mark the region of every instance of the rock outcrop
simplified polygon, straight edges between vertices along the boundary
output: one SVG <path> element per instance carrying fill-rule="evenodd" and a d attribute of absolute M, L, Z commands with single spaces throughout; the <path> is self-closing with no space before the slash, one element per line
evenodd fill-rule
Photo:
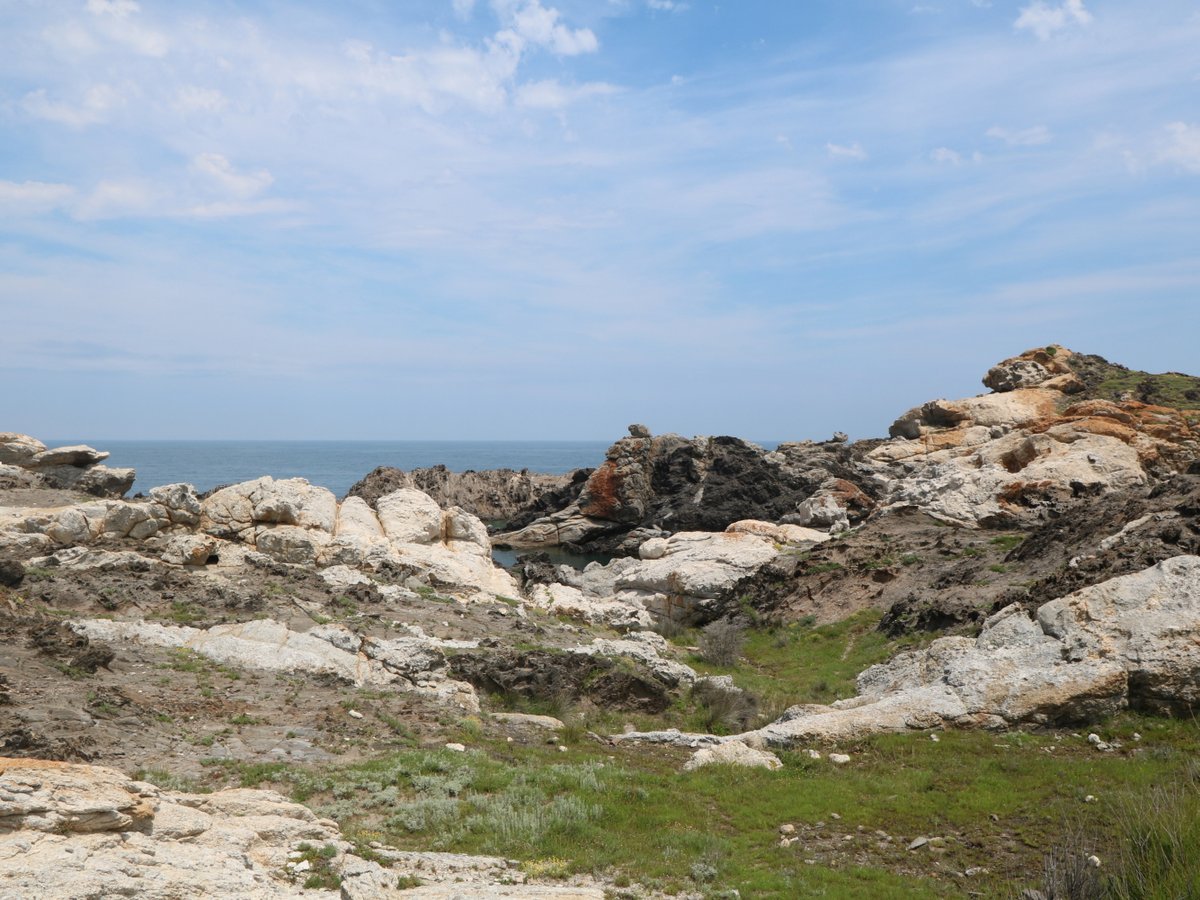
<path fill-rule="evenodd" d="M 1032 617 L 1015 604 L 990 617 L 977 638 L 945 637 L 920 650 L 902 653 L 886 663 L 868 668 L 857 678 L 858 696 L 829 705 L 792 706 L 779 720 L 763 728 L 734 737 L 753 746 L 793 747 L 814 741 L 852 739 L 871 734 L 938 727 L 999 728 L 1023 724 L 1060 725 L 1096 721 L 1129 706 L 1155 712 L 1186 713 L 1200 707 L 1200 556 L 1178 556 L 1135 574 L 1118 577 L 1042 605 Z M 699 746 L 722 740 L 681 734 L 670 741 L 683 746 Z M 639 737 L 661 742 L 661 732 Z M 639 740 L 637 734 L 626 734 L 621 740 Z"/>
<path fill-rule="evenodd" d="M 406 471 L 392 467 L 378 467 L 351 487 L 347 496 L 360 498 L 372 507 L 383 497 L 399 489 L 406 488 L 419 490 L 429 495 L 442 507 L 459 507 L 485 521 L 504 521 L 536 509 L 546 496 L 563 490 L 586 477 L 586 472 L 574 472 L 563 475 L 533 473 L 528 470 L 501 469 L 477 471 L 453 472 L 443 465 Z"/>
<path fill-rule="evenodd" d="M 133 486 L 136 474 L 131 468 L 113 469 L 100 464 L 111 454 L 83 445 L 48 448 L 40 441 L 27 435 L 3 431 L 0 435 L 0 486 L 9 481 L 15 486 L 41 486 L 90 494 L 103 497 L 121 497 Z"/>
<path fill-rule="evenodd" d="M 787 443 L 770 452 L 756 445 L 733 437 L 700 437 L 689 439 L 671 434 L 652 437 L 631 435 L 610 446 L 605 462 L 591 474 L 577 500 L 559 511 L 494 537 L 496 543 L 524 550 L 563 545 L 590 552 L 635 553 L 647 539 L 682 531 L 722 531 L 736 520 L 761 519 L 831 527 L 861 520 L 874 506 L 863 469 L 855 463 L 845 441 Z"/>

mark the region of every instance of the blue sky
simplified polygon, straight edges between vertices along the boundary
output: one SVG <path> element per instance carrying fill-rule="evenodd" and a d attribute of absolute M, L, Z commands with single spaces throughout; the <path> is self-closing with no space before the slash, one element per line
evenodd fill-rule
<path fill-rule="evenodd" d="M 667 0 L 347 0 L 337 3 L 0 0 L 0 377 L 0 430 L 122 438 L 614 438 L 633 420 L 660 430 L 774 439 L 879 434 L 906 408 L 933 397 L 973 395 L 990 363 L 1051 340 L 1143 369 L 1200 371 L 1200 9 L 1192 0 L 862 0 L 716 3 Z"/>

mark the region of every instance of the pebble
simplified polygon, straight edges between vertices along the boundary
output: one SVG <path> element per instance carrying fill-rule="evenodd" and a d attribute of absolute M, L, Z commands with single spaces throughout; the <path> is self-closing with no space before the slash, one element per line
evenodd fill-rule
<path fill-rule="evenodd" d="M 834 820 L 839 820 L 843 817 L 839 814 L 835 812 L 834 813 L 830 813 L 830 818 Z"/>
<path fill-rule="evenodd" d="M 989 870 L 984 867 L 972 867 L 965 870 L 963 874 L 967 877 L 974 877 L 978 875 L 983 875 L 990 874 Z"/>
<path fill-rule="evenodd" d="M 1096 855 L 1092 855 L 1087 858 L 1088 864 L 1094 868 L 1099 868 L 1101 865 L 1101 861 Z"/>
<path fill-rule="evenodd" d="M 568 747 L 564 745 L 559 745 L 557 749 L 560 753 L 564 753 L 568 752 Z"/>
<path fill-rule="evenodd" d="M 913 851 L 922 847 L 929 843 L 929 839 L 925 837 L 918 837 L 911 842 L 907 847 L 908 851 Z"/>
<path fill-rule="evenodd" d="M 849 763 L 851 759 L 850 755 L 845 754 L 831 753 L 829 756 L 829 760 L 836 765 L 843 765 Z"/>
<path fill-rule="evenodd" d="M 353 718 L 358 719 L 363 719 L 364 715 L 360 712 L 354 709 L 348 710 L 348 715 Z"/>
<path fill-rule="evenodd" d="M 796 829 L 794 825 L 789 823 L 790 824 L 783 824 L 779 826 L 779 833 L 783 835 L 790 835 L 795 833 Z"/>
<path fill-rule="evenodd" d="M 1089 794 L 1090 795 L 1085 796 L 1084 801 L 1086 803 L 1091 803 L 1096 802 L 1097 798 L 1093 795 Z"/>
<path fill-rule="evenodd" d="M 821 753 L 814 749 L 806 749 L 806 754 L 810 759 L 819 760 L 822 758 Z"/>
<path fill-rule="evenodd" d="M 930 738 L 932 742 L 939 742 L 940 740 L 939 736 L 935 733 L 931 733 Z"/>
<path fill-rule="evenodd" d="M 464 744 L 452 742 L 445 744 L 445 749 L 456 752 L 465 752 L 466 748 Z"/>

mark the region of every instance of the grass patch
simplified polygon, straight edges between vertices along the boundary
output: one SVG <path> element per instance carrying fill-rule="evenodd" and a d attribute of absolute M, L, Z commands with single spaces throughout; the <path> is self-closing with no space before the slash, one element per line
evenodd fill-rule
<path fill-rule="evenodd" d="M 733 674 L 738 685 L 758 696 L 764 709 L 770 714 L 797 703 L 825 703 L 855 695 L 855 678 L 866 667 L 886 660 L 900 650 L 914 647 L 928 641 L 930 637 L 913 635 L 897 640 L 876 631 L 881 612 L 868 609 L 837 623 L 816 627 L 800 622 L 776 628 L 748 630 L 738 668 L 715 666 L 694 655 L 688 663 L 705 674 Z"/>
<path fill-rule="evenodd" d="M 963 888 L 952 873 L 978 866 L 989 870 L 972 878 L 971 889 L 989 897 L 1009 897 L 1037 884 L 1044 854 L 1062 840 L 1064 823 L 1083 819 L 1108 878 L 1118 876 L 1119 843 L 1148 848 L 1155 859 L 1162 840 L 1136 841 L 1137 834 L 1162 834 L 1139 824 L 1127 839 L 1119 827 L 1122 793 L 1148 798 L 1156 785 L 1180 784 L 1200 735 L 1196 723 L 1127 716 L 1097 728 L 1104 738 L 1127 741 L 1120 753 L 1097 753 L 1081 735 L 945 731 L 935 744 L 924 734 L 885 735 L 848 743 L 852 764 L 840 767 L 796 753 L 780 753 L 785 768 L 776 772 L 719 766 L 680 773 L 687 752 L 581 744 L 566 763 L 553 748 L 489 743 L 471 751 L 407 750 L 366 762 L 319 771 L 288 765 L 221 764 L 219 774 L 245 786 L 272 785 L 338 820 L 349 832 L 365 829 L 398 848 L 488 854 L 521 860 L 526 872 L 555 877 L 592 871 L 668 893 L 700 890 L 710 897 L 735 889 L 747 898 L 961 897 Z M 1193 798 L 1183 807 L 1151 801 L 1186 848 L 1200 819 Z M 1192 879 L 1198 857 L 1167 851 L 1173 871 Z M 793 848 L 778 847 L 778 825 L 793 822 L 805 838 Z M 940 855 L 905 849 L 916 835 L 939 839 Z M 1140 745 L 1126 738 L 1134 729 L 1146 736 Z M 1119 897 L 1190 896 L 1152 892 Z"/>

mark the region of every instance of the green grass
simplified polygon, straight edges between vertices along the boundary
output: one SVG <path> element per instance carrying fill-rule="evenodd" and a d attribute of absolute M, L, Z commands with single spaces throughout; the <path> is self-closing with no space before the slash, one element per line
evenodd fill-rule
<path fill-rule="evenodd" d="M 1200 377 L 1174 373 L 1159 374 L 1155 375 L 1137 371 L 1116 371 L 1099 383 L 1090 393 L 1100 398 L 1115 400 L 1126 394 L 1144 402 L 1190 410 L 1200 409 Z"/>
<path fill-rule="evenodd" d="M 705 674 L 732 674 L 738 686 L 757 695 L 765 710 L 777 712 L 795 703 L 825 703 L 855 695 L 855 678 L 867 666 L 885 661 L 897 652 L 917 646 L 929 638 L 916 636 L 894 640 L 876 630 L 881 614 L 869 609 L 840 622 L 815 628 L 799 622 L 776 628 L 751 630 L 747 632 L 740 665 L 736 667 L 715 667 L 694 656 L 687 663 Z"/>
<path fill-rule="evenodd" d="M 566 758 L 551 748 L 488 742 L 466 753 L 412 749 L 363 763 L 323 770 L 303 769 L 290 764 L 220 764 L 219 774 L 237 785 L 276 785 L 352 831 L 366 829 L 401 848 L 489 854 L 522 860 L 527 867 L 558 876 L 582 872 L 602 874 L 669 892 L 739 890 L 743 897 L 961 897 L 963 886 L 948 873 L 982 865 L 990 871 L 970 882 L 980 896 L 1012 898 L 1021 886 L 1036 886 L 1043 854 L 1055 847 L 1069 822 L 1088 834 L 1089 849 L 1117 865 L 1124 795 L 1139 796 L 1181 780 L 1200 734 L 1195 723 L 1126 716 L 1097 729 L 1103 737 L 1126 742 L 1121 753 L 1097 753 L 1082 736 L 1019 733 L 947 732 L 934 744 L 925 733 L 877 736 L 843 745 L 853 761 L 843 768 L 796 753 L 780 753 L 785 768 L 776 772 L 715 766 L 681 774 L 685 752 L 582 744 Z M 1195 832 L 1194 807 L 1157 807 L 1168 809 L 1185 841 Z M 944 838 L 943 855 L 905 850 L 916 835 Z M 791 848 L 778 847 L 778 825 L 793 822 L 803 839 Z M 1174 854 L 1176 868 L 1189 877 L 1196 867 L 1184 853 Z M 1135 729 L 1146 735 L 1141 745 L 1128 738 Z M 881 848 L 876 829 L 894 838 Z"/>

